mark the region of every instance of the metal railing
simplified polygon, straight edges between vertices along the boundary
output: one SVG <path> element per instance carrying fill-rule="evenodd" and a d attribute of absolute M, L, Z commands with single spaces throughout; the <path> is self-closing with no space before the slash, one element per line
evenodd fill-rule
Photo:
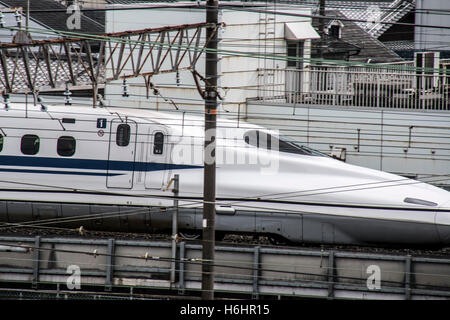
<path fill-rule="evenodd" d="M 259 77 L 257 100 L 295 104 L 367 107 L 376 107 L 400 109 L 431 110 L 450 110 L 450 75 L 446 69 L 413 69 L 407 65 L 387 66 L 370 68 L 366 67 L 320 66 L 313 65 L 302 69 L 270 69 L 260 73 L 270 75 L 270 77 Z"/>
<path fill-rule="evenodd" d="M 254 298 L 283 296 L 366 299 L 412 299 L 425 298 L 450 299 L 450 260 L 446 257 L 420 257 L 408 255 L 342 251 L 293 248 L 273 248 L 261 246 L 240 246 L 223 244 L 216 246 L 215 267 L 215 290 L 229 296 L 245 294 Z M 5 249 L 0 256 L 0 286 L 4 290 L 31 286 L 36 290 L 55 287 L 57 295 L 61 291 L 67 294 L 88 290 L 102 292 L 129 292 L 131 297 L 134 289 L 156 289 L 160 295 L 175 289 L 181 295 L 191 294 L 199 291 L 202 276 L 201 267 L 202 248 L 200 244 L 178 242 L 176 259 L 172 258 L 170 241 L 148 241 L 104 239 L 21 237 L 0 236 L 0 244 Z M 176 275 L 175 280 L 170 276 L 174 270 Z M 72 271 L 78 267 L 78 274 Z"/>

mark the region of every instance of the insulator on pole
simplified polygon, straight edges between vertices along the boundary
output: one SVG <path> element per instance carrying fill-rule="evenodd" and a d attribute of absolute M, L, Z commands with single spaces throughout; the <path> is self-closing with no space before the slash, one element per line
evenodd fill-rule
<path fill-rule="evenodd" d="M 122 86 L 123 90 L 122 96 L 124 97 L 128 97 L 129 96 L 128 89 L 128 85 L 126 79 L 124 79 L 123 82 Z"/>
<path fill-rule="evenodd" d="M 9 108 L 10 97 L 9 94 L 4 93 L 3 96 L 4 101 L 5 105 L 5 109 L 8 110 Z"/>
<path fill-rule="evenodd" d="M 0 28 L 4 28 L 4 22 L 5 24 L 4 20 L 4 16 L 5 17 L 2 11 L 0 11 Z"/>
<path fill-rule="evenodd" d="M 71 105 L 72 103 L 71 104 L 72 99 L 71 96 L 72 94 L 67 86 L 66 85 L 66 89 L 64 93 L 63 94 L 65 97 L 65 105 Z"/>
<path fill-rule="evenodd" d="M 43 104 L 44 102 L 42 98 L 38 96 L 37 99 L 38 103 L 39 102 L 41 106 L 41 111 L 47 111 L 47 107 Z"/>
<path fill-rule="evenodd" d="M 21 27 L 22 21 L 22 16 L 17 9 L 14 14 L 17 24 L 18 27 Z"/>

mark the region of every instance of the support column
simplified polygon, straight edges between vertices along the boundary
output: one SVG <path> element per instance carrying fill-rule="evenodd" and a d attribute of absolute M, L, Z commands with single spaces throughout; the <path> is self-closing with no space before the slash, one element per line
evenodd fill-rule
<path fill-rule="evenodd" d="M 205 120 L 204 185 L 204 190 L 203 219 L 202 224 L 203 228 L 202 253 L 202 299 L 206 300 L 210 300 L 214 298 L 214 270 L 213 266 L 214 260 L 215 238 L 215 209 L 216 163 L 215 158 L 216 136 L 217 96 L 217 65 L 218 57 L 217 53 L 218 43 L 217 29 L 218 17 L 218 0 L 208 0 L 206 4 L 206 39 L 211 39 L 206 46 L 205 99 Z"/>

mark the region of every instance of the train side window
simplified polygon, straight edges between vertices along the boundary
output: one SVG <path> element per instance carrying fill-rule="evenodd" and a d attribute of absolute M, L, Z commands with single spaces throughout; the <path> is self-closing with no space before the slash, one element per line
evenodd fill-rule
<path fill-rule="evenodd" d="M 0 134 L 0 153 L 3 149 L 4 141 L 4 136 Z"/>
<path fill-rule="evenodd" d="M 154 134 L 154 145 L 153 154 L 163 154 L 164 140 L 164 135 L 162 132 L 158 132 Z"/>
<path fill-rule="evenodd" d="M 40 140 L 38 136 L 36 135 L 24 135 L 21 140 L 21 151 L 23 154 L 30 155 L 34 155 L 38 153 L 40 145 Z"/>
<path fill-rule="evenodd" d="M 66 157 L 69 157 L 74 155 L 76 147 L 76 139 L 70 136 L 63 136 L 58 138 L 57 145 L 57 151 L 58 155 Z"/>
<path fill-rule="evenodd" d="M 127 124 L 120 124 L 119 126 L 118 124 L 116 135 L 116 143 L 119 147 L 120 146 L 124 147 L 129 145 L 131 133 L 131 129 L 129 125 Z"/>

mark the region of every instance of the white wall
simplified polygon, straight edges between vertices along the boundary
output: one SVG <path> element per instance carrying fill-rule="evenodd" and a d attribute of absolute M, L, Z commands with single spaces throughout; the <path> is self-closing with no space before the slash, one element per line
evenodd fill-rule
<path fill-rule="evenodd" d="M 446 0 L 416 0 L 416 8 L 418 11 L 416 14 L 416 19 L 415 23 L 420 25 L 441 26 L 450 28 L 450 20 L 447 12 L 441 10 L 450 10 L 450 1 Z M 415 50 L 450 50 L 450 29 L 440 28 L 433 28 L 415 27 Z M 435 9 L 442 12 L 435 13 L 431 12 L 427 13 L 422 12 L 427 9 Z"/>

